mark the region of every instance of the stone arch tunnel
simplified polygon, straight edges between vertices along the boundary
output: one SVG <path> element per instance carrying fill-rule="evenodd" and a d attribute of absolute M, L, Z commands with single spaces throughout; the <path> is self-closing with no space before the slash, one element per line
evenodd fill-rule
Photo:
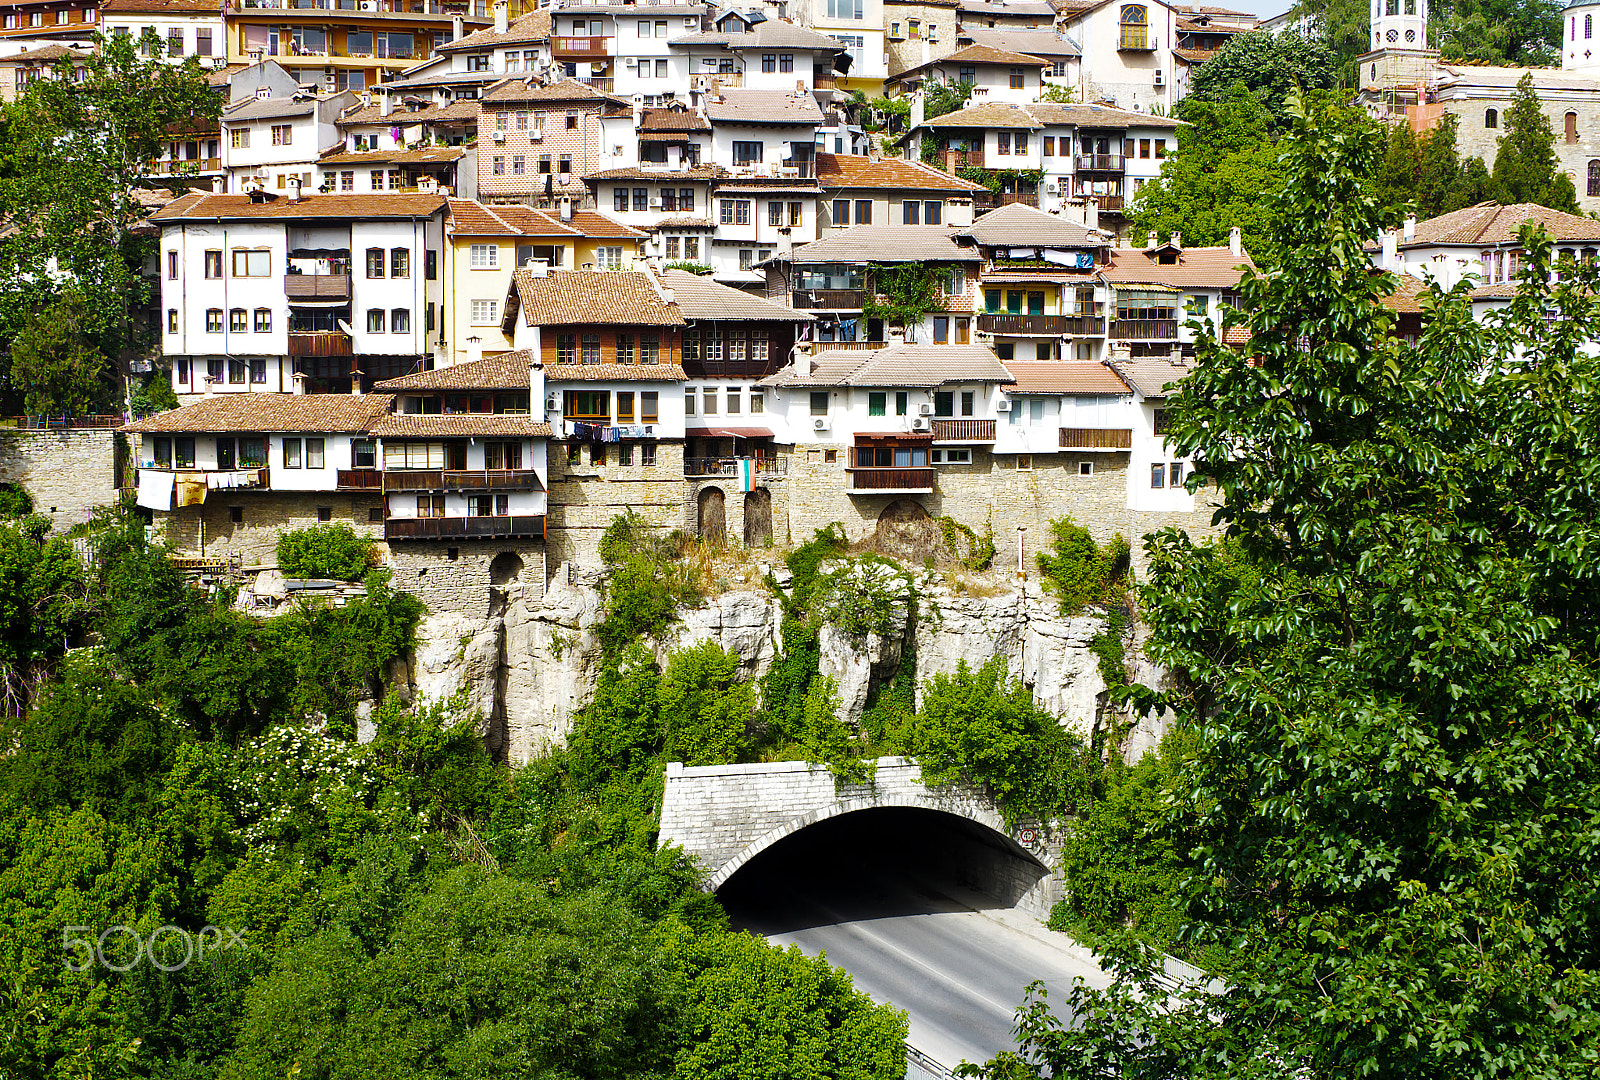
<path fill-rule="evenodd" d="M 890 869 L 896 875 L 943 882 L 955 889 L 982 894 L 995 905 L 1019 909 L 1043 920 L 1060 896 L 1059 878 L 1052 872 L 1060 857 L 1057 839 L 1038 828 L 1008 825 L 990 798 L 965 784 L 929 788 L 921 782 L 919 766 L 902 758 L 880 758 L 872 784 L 840 784 L 824 769 L 797 762 L 697 767 L 669 764 L 661 813 L 660 843 L 680 845 L 706 867 L 705 889 L 726 894 L 754 888 L 778 888 L 785 875 L 848 877 Z"/>

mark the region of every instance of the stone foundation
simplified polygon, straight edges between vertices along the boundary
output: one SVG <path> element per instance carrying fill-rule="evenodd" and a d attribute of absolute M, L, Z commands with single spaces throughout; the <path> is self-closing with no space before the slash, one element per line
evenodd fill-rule
<path fill-rule="evenodd" d="M 59 530 L 89 520 L 92 509 L 116 503 L 119 496 L 117 484 L 117 433 L 110 429 L 79 429 L 53 432 L 0 429 L 0 482 L 18 484 L 33 497 L 35 512 L 50 516 Z"/>
<path fill-rule="evenodd" d="M 383 539 L 382 495 L 371 492 L 257 492 L 246 490 L 209 491 L 204 504 L 177 508 L 169 513 L 156 515 L 156 523 L 164 526 L 169 547 L 181 554 L 208 558 L 237 559 L 244 564 L 274 563 L 279 532 L 332 523 L 343 523 L 381 543 Z M 319 509 L 329 510 L 327 522 L 320 519 Z M 378 511 L 378 520 L 372 520 L 372 512 Z"/>
<path fill-rule="evenodd" d="M 630 509 L 664 533 L 683 526 L 684 501 L 683 444 L 674 442 L 655 442 L 655 465 L 642 465 L 642 442 L 631 442 L 634 462 L 626 466 L 618 464 L 620 444 L 598 444 L 604 450 L 604 463 L 593 465 L 594 444 L 579 443 L 580 461 L 575 465 L 568 465 L 568 442 L 552 441 L 549 445 L 549 489 L 547 523 L 550 567 L 567 561 L 597 567 L 599 540 L 616 516 Z"/>

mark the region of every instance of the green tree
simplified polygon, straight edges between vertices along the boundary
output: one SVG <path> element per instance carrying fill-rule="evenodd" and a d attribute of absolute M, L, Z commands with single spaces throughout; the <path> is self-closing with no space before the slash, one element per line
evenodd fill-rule
<path fill-rule="evenodd" d="M 24 395 L 24 407 L 29 413 L 60 416 L 82 416 L 95 412 L 98 405 L 114 395 L 106 381 L 110 371 L 105 357 L 88 341 L 83 330 L 85 304 L 78 294 L 67 294 L 54 304 L 27 315 L 26 321 L 10 344 L 11 381 Z"/>
<path fill-rule="evenodd" d="M 660 721 L 666 750 L 671 759 L 690 765 L 722 764 L 739 761 L 747 751 L 756 704 L 756 684 L 742 678 L 739 656 L 725 652 L 714 640 L 672 654 L 659 684 L 658 695 Z"/>
<path fill-rule="evenodd" d="M 1292 90 L 1329 90 L 1339 85 L 1337 56 L 1323 41 L 1294 32 L 1277 34 L 1261 31 L 1236 35 L 1194 71 L 1189 92 L 1179 107 L 1180 116 L 1186 120 L 1191 103 L 1223 104 L 1233 100 L 1240 86 L 1266 109 L 1275 129 L 1286 126 L 1285 102 Z"/>
<path fill-rule="evenodd" d="M 1547 0 L 1455 0 L 1430 11 L 1429 36 L 1431 45 L 1440 49 L 1446 60 L 1467 60 L 1494 65 L 1559 66 L 1562 23 L 1561 5 Z"/>
<path fill-rule="evenodd" d="M 1513 94 L 1511 107 L 1504 112 L 1504 134 L 1499 139 L 1489 187 L 1489 196 L 1504 205 L 1532 203 L 1573 214 L 1579 213 L 1573 183 L 1560 169 L 1554 149 L 1555 136 L 1533 84 L 1532 73 L 1521 77 Z"/>
<path fill-rule="evenodd" d="M 1438 126 L 1420 136 L 1404 123 L 1387 126 L 1385 150 L 1375 177 L 1375 193 L 1391 205 L 1411 205 L 1419 218 L 1427 219 L 1477 204 L 1487 198 L 1487 172 L 1480 158 L 1459 159 L 1457 148 L 1457 117 L 1448 113 Z"/>
<path fill-rule="evenodd" d="M 962 109 L 971 97 L 974 87 L 970 81 L 960 80 L 953 82 L 931 80 L 924 86 L 924 120 L 930 120 Z"/>
<path fill-rule="evenodd" d="M 1217 488 L 1229 543 L 1197 545 L 1176 531 L 1155 537 L 1141 609 L 1151 628 L 1150 656 L 1181 676 L 1180 689 L 1155 697 L 1198 742 L 1176 786 L 1167 832 L 1198 864 L 1186 887 L 1186 940 L 1217 955 L 1214 989 L 1139 1001 L 1127 982 L 1109 995 L 1083 989 L 1070 1002 L 1077 1026 L 1068 1031 L 1030 1004 L 1021 1017 L 1025 1049 L 1056 1076 L 1201 1077 L 1276 1075 L 1471 1078 L 1586 1075 L 1600 1038 L 1600 913 L 1591 896 L 1600 871 L 1599 674 L 1600 568 L 1574 554 L 1600 539 L 1600 464 L 1587 449 L 1600 434 L 1600 364 L 1586 346 L 1600 330 L 1594 269 L 1575 269 L 1551 285 L 1551 240 L 1529 227 L 1521 289 L 1500 323 L 1482 327 L 1464 301 L 1467 285 L 1429 300 L 1431 316 L 1415 346 L 1397 337 L 1380 299 L 1395 279 L 1372 273 L 1361 245 L 1393 220 L 1363 185 L 1380 149 L 1375 134 L 1349 131 L 1322 110 L 1308 110 L 1288 147 L 1279 202 L 1280 255 L 1241 287 L 1254 344 L 1248 357 L 1202 340 L 1193 372 L 1169 403 L 1169 438 L 1178 454 L 1194 453 Z"/>
<path fill-rule="evenodd" d="M 287 576 L 310 578 L 328 578 L 348 581 L 361 580 L 374 561 L 372 540 L 355 533 L 350 525 L 341 522 L 311 526 L 279 533 L 276 547 L 276 556 L 279 568 Z"/>
<path fill-rule="evenodd" d="M 1370 9 L 1365 0 L 1303 0 L 1294 10 L 1297 16 L 1309 16 L 1315 19 L 1316 36 L 1327 45 L 1336 58 L 1341 86 L 1352 87 L 1358 83 L 1355 59 L 1371 49 Z"/>

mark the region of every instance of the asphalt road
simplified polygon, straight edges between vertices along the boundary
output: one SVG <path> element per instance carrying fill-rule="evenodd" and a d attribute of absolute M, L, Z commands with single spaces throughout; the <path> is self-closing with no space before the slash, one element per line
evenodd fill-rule
<path fill-rule="evenodd" d="M 950 1068 L 966 1060 L 980 1062 L 1016 1045 L 1011 1030 L 1015 1011 L 1029 982 L 1042 979 L 1057 1001 L 1077 976 L 1102 987 L 1109 981 L 1083 950 L 1029 918 L 941 876 L 938 838 L 853 837 L 836 832 L 781 850 L 777 846 L 742 869 L 719 893 L 734 924 L 813 955 L 821 953 L 851 974 L 858 988 L 909 1013 L 911 1043 Z"/>

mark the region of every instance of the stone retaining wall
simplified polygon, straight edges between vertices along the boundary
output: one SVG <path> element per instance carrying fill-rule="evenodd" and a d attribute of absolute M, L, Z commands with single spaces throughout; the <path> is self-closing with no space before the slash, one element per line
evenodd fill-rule
<path fill-rule="evenodd" d="M 117 453 L 117 433 L 110 429 L 78 429 L 63 431 L 31 431 L 0 428 L 0 482 L 18 484 L 32 495 L 36 512 L 50 516 L 59 530 L 88 520 L 94 508 L 114 504 L 119 496 L 116 479 Z"/>

